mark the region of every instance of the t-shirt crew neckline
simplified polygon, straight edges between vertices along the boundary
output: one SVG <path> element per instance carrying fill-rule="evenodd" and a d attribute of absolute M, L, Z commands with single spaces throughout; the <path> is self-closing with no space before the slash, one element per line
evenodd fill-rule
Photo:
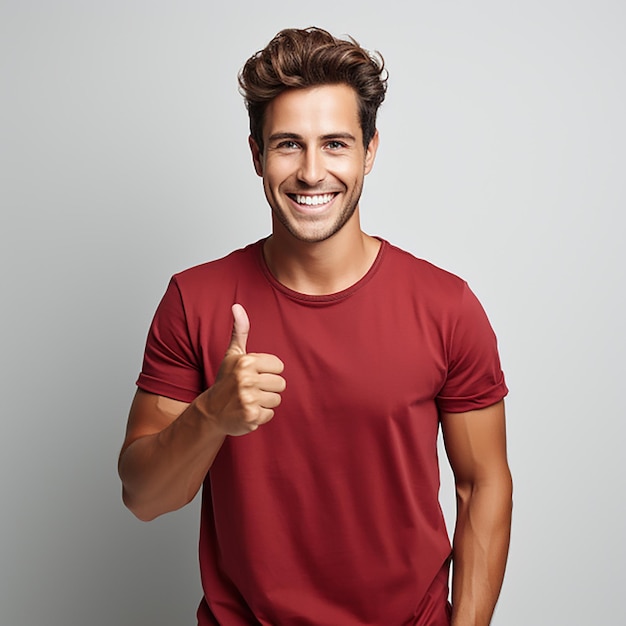
<path fill-rule="evenodd" d="M 300 293 L 287 287 L 278 281 L 269 269 L 263 253 L 264 244 L 267 238 L 262 239 L 256 243 L 257 253 L 257 259 L 263 273 L 271 286 L 291 299 L 302 303 L 323 305 L 324 304 L 334 303 L 348 298 L 371 281 L 378 271 L 381 265 L 388 246 L 388 242 L 380 237 L 374 237 L 382 243 L 372 264 L 364 276 L 352 285 L 341 291 L 329 294 L 316 295 Z"/>

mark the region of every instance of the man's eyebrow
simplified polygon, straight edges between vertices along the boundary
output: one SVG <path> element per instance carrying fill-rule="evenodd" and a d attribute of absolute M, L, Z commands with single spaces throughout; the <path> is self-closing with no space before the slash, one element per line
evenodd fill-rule
<path fill-rule="evenodd" d="M 286 132 L 279 132 L 271 135 L 268 139 L 269 142 L 284 140 L 302 140 L 303 136 L 296 133 Z M 320 139 L 325 140 L 342 139 L 347 140 L 356 141 L 355 136 L 350 133 L 344 132 L 335 132 L 326 134 L 320 137 Z"/>
<path fill-rule="evenodd" d="M 298 134 L 294 133 L 286 132 L 279 132 L 271 135 L 268 139 L 268 141 L 275 141 L 288 139 L 297 140 L 301 140 L 302 136 Z"/>
<path fill-rule="evenodd" d="M 356 137 L 351 134 L 346 132 L 338 132 L 334 133 L 327 134 L 322 136 L 321 139 L 325 140 L 342 139 L 347 140 L 356 141 Z"/>

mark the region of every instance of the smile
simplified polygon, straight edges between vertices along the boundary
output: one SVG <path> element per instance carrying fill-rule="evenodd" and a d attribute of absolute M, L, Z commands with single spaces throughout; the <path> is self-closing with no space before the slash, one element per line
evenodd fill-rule
<path fill-rule="evenodd" d="M 328 194 L 312 195 L 288 194 L 290 198 L 300 205 L 311 206 L 317 206 L 329 203 L 335 197 L 336 193 L 326 193 Z"/>

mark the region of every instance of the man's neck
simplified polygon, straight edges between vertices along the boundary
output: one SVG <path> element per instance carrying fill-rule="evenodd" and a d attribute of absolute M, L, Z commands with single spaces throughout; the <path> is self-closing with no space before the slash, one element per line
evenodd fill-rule
<path fill-rule="evenodd" d="M 345 227 L 330 238 L 321 242 L 308 243 L 297 240 L 280 228 L 275 226 L 273 234 L 264 244 L 264 254 L 267 265 L 274 276 L 281 284 L 297 292 L 310 295 L 325 295 L 338 292 L 348 288 L 357 282 L 368 272 L 377 256 L 380 246 L 380 241 L 364 233 L 359 227 L 355 228 Z"/>

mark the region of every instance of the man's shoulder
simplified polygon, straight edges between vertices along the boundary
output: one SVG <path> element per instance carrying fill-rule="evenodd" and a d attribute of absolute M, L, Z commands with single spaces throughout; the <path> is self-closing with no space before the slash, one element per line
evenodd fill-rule
<path fill-rule="evenodd" d="M 436 265 L 429 261 L 416 256 L 412 253 L 388 242 L 386 242 L 389 264 L 393 272 L 397 274 L 401 274 L 404 280 L 410 280 L 423 287 L 431 286 L 435 286 L 439 289 L 456 291 L 463 289 L 466 283 L 464 279 L 453 273 Z"/>
<path fill-rule="evenodd" d="M 259 240 L 244 247 L 233 251 L 222 257 L 193 266 L 174 274 L 173 279 L 177 284 L 190 288 L 209 282 L 230 280 L 234 274 L 239 274 L 253 268 L 258 264 L 259 250 L 263 240 Z"/>

